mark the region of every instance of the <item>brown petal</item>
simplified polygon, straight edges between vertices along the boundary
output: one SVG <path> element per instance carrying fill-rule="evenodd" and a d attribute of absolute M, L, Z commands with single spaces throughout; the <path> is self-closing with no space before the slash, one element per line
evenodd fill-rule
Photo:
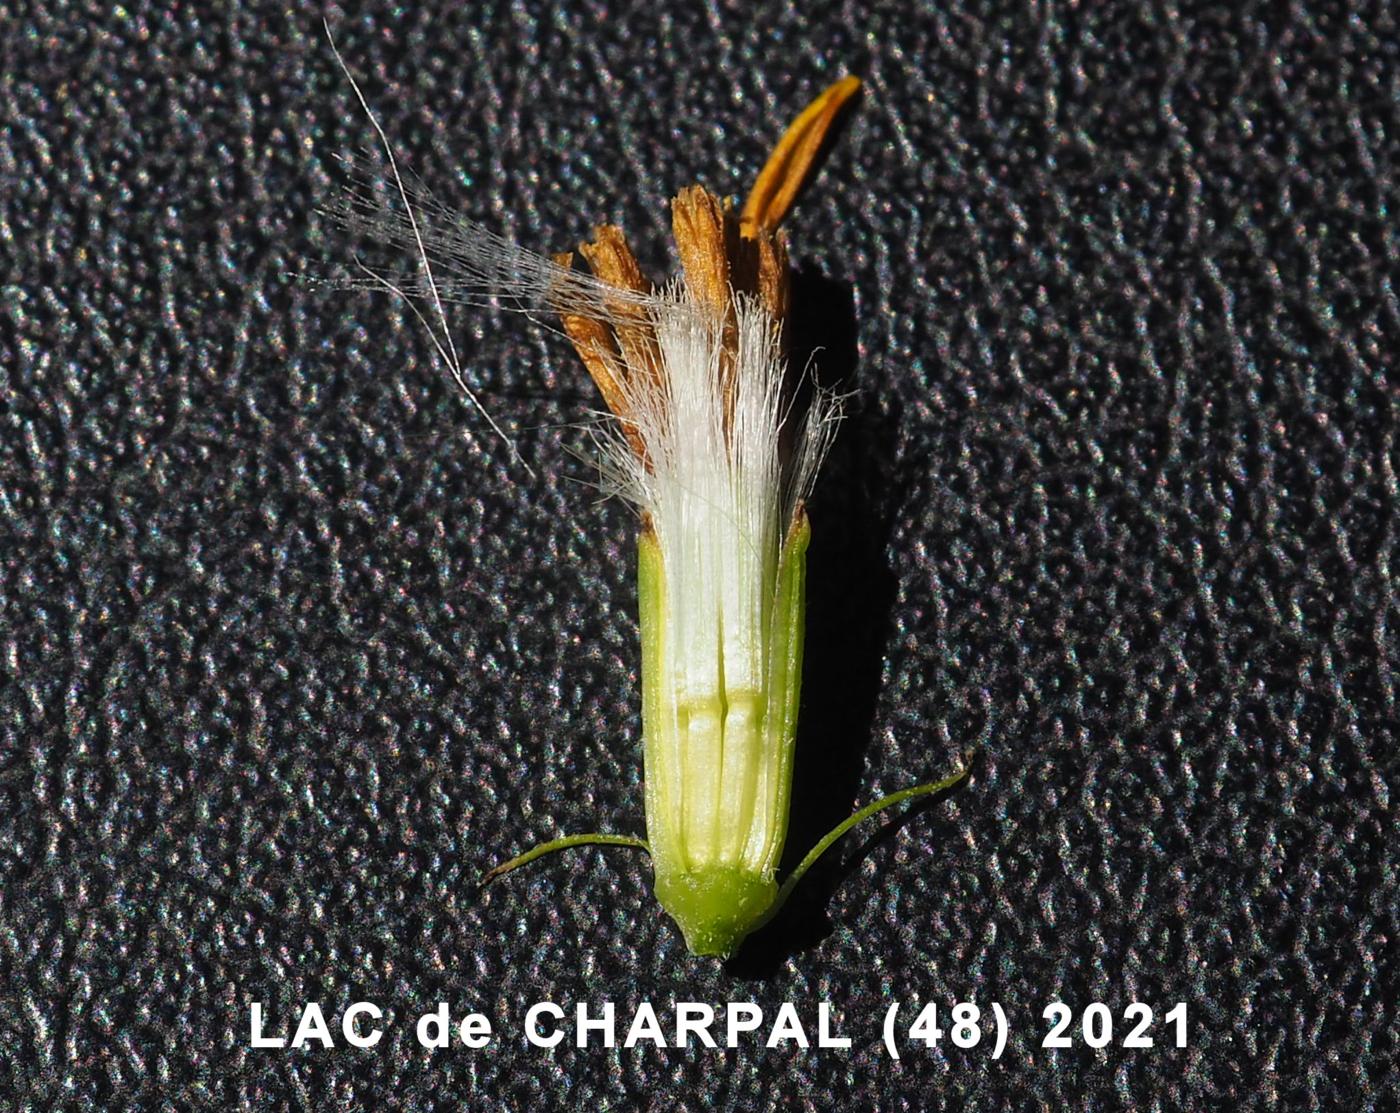
<path fill-rule="evenodd" d="M 830 131 L 843 109 L 860 90 L 862 82 L 854 76 L 847 76 L 827 88 L 804 109 L 785 132 L 759 175 L 741 212 L 740 223 L 746 235 L 754 235 L 759 230 L 775 230 L 786 216 L 810 173 Z"/>
<path fill-rule="evenodd" d="M 645 277 L 620 228 L 614 225 L 600 225 L 594 229 L 594 242 L 581 244 L 579 249 L 595 276 L 611 286 L 635 293 L 649 293 L 652 287 Z M 652 324 L 643 307 L 620 299 L 608 306 L 617 343 L 629 372 L 649 374 L 654 382 L 659 376 L 659 358 Z"/>

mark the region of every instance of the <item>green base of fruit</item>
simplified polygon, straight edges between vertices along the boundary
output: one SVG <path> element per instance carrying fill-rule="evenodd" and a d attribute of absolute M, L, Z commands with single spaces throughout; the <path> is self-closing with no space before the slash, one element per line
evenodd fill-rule
<path fill-rule="evenodd" d="M 774 881 L 736 868 L 715 867 L 691 873 L 657 875 L 655 889 L 657 899 L 681 928 L 689 950 L 697 956 L 727 957 L 737 949 L 741 941 L 766 918 L 776 899 L 778 890 Z"/>

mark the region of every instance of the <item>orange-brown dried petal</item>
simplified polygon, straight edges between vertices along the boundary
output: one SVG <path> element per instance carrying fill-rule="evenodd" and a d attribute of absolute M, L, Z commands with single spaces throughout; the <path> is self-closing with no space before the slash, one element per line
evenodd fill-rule
<path fill-rule="evenodd" d="M 594 242 L 581 244 L 579 249 L 595 276 L 609 285 L 634 293 L 650 293 L 651 285 L 645 277 L 621 229 L 614 225 L 601 225 L 595 228 Z M 653 325 L 646 312 L 641 306 L 623 299 L 609 302 L 608 308 L 618 347 L 629 370 L 648 375 L 655 381 L 659 378 L 659 357 Z"/>
<path fill-rule="evenodd" d="M 630 444 L 639 457 L 645 458 L 645 453 L 630 413 L 625 394 L 616 373 L 621 367 L 618 348 L 612 330 L 603 322 L 585 315 L 561 313 L 561 323 L 585 367 L 598 388 L 607 407 L 620 421 Z M 567 267 L 572 264 L 572 253 L 560 253 L 553 256 L 555 263 Z"/>
<path fill-rule="evenodd" d="M 827 88 L 800 113 L 781 138 L 758 177 L 741 212 L 740 223 L 746 235 L 754 235 L 760 229 L 775 230 L 784 219 L 813 168 L 827 138 L 842 110 L 861 89 L 861 81 L 853 76 L 847 76 Z"/>
<path fill-rule="evenodd" d="M 782 232 L 773 233 L 763 232 L 751 239 L 756 248 L 756 269 L 754 290 L 773 318 L 780 322 L 785 321 L 788 312 L 790 279 L 786 237 Z"/>
<path fill-rule="evenodd" d="M 701 185 L 695 185 L 681 190 L 672 203 L 673 233 L 688 289 L 699 304 L 718 318 L 727 317 L 730 307 L 730 274 L 726 232 L 726 212 L 720 201 Z"/>
<path fill-rule="evenodd" d="M 579 250 L 595 276 L 612 286 L 638 293 L 647 293 L 651 287 L 642 272 L 640 265 L 627 242 L 624 234 L 618 226 L 605 224 L 594 227 L 594 242 L 581 244 Z"/>

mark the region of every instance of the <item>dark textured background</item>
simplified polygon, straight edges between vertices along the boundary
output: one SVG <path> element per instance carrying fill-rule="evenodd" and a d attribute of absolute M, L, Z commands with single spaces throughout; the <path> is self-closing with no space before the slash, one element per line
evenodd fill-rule
<path fill-rule="evenodd" d="M 473 883 L 488 865 L 556 831 L 641 828 L 635 604 L 630 514 L 592 498 L 579 423 L 596 403 L 571 351 L 521 319 L 462 311 L 455 323 L 474 384 L 540 474 L 526 475 L 451 388 L 421 327 L 386 297 L 307 286 L 290 273 L 341 274 L 356 245 L 314 216 L 345 178 L 333 159 L 372 142 L 312 9 L 0 4 L 0 291 L 0 1091 L 20 1109 L 634 1108 L 999 1109 L 1391 1109 L 1397 1085 L 1397 385 L 1397 30 L 1384 5 L 976 4 L 679 6 L 684 15 L 602 5 L 330 10 L 342 46 L 408 163 L 440 198 L 544 251 L 572 246 L 600 218 L 623 222 L 658 274 L 666 267 L 666 198 L 694 179 L 738 195 L 795 108 L 847 67 L 868 79 L 866 99 L 790 226 L 828 362 L 860 392 L 813 505 L 811 639 L 792 852 L 861 802 L 979 754 L 967 787 L 848 844 L 729 968 L 691 958 L 651 899 L 645 862 L 619 851 L 551 860 L 479 897 Z M 535 1051 L 514 1035 L 526 1002 L 641 1001 L 832 1002 L 851 1051 Z M 889 1062 L 877 1042 L 888 1001 L 1000 1001 L 1017 1027 L 1003 1060 L 950 1047 Z M 1189 1004 L 1189 1049 L 1040 1051 L 1044 1004 Z M 247 1006 L 343 1005 L 363 997 L 391 1007 L 391 1031 L 374 1051 L 252 1052 Z M 441 1000 L 490 1013 L 505 1033 L 491 1051 L 420 1051 L 409 1021 Z"/>

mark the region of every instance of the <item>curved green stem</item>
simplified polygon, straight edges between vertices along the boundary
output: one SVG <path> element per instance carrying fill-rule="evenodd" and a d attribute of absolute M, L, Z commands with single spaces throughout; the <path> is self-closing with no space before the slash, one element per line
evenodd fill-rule
<path fill-rule="evenodd" d="M 970 771 L 970 763 L 966 763 L 942 780 L 913 786 L 885 796 L 860 809 L 828 832 L 812 849 L 781 885 L 772 905 L 762 919 L 751 930 L 757 930 L 772 920 L 781 909 L 801 879 L 830 848 L 853 828 L 865 820 L 888 808 L 914 798 L 936 794 L 954 786 L 965 778 Z"/>
<path fill-rule="evenodd" d="M 643 839 L 629 836 L 591 833 L 564 837 L 540 844 L 528 851 L 493 868 L 482 879 L 480 884 L 483 888 L 494 879 L 547 854 L 584 845 L 619 846 L 640 849 L 650 854 L 649 844 Z"/>

